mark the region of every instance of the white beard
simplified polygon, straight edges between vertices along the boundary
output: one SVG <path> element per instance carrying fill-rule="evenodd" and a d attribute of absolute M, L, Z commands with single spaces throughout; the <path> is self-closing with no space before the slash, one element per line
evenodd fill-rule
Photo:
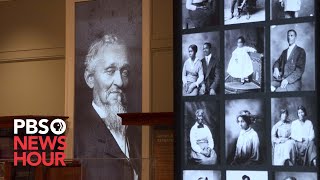
<path fill-rule="evenodd" d="M 127 111 L 127 107 L 121 102 L 116 102 L 116 103 L 105 105 L 104 108 L 105 111 L 107 116 L 106 118 L 103 118 L 103 120 L 105 124 L 109 129 L 121 134 L 121 135 L 125 135 L 125 133 L 127 126 L 122 125 L 122 119 L 116 114 L 121 113 L 126 113 Z"/>

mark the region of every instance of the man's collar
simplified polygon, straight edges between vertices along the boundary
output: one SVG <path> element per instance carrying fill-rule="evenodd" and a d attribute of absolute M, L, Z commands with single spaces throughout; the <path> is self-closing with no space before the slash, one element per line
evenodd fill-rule
<path fill-rule="evenodd" d="M 208 56 L 204 56 L 210 60 L 212 55 L 212 54 L 211 52 Z"/>
<path fill-rule="evenodd" d="M 296 46 L 295 42 L 294 44 L 290 45 L 289 44 L 289 48 L 292 48 Z"/>
<path fill-rule="evenodd" d="M 102 117 L 102 119 L 107 117 L 106 113 L 104 112 L 102 108 L 101 108 L 97 105 L 96 105 L 94 101 L 92 101 L 92 105 L 95 110 L 99 116 L 101 119 Z"/>

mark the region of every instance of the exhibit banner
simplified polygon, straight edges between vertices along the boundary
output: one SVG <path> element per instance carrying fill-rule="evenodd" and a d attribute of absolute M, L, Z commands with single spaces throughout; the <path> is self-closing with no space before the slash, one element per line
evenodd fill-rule
<path fill-rule="evenodd" d="M 97 1 L 78 2 L 75 6 L 75 84 L 74 121 L 74 157 L 80 159 L 82 166 L 82 174 L 83 180 L 104 179 L 117 179 L 122 180 L 127 179 L 136 180 L 141 179 L 141 151 L 142 145 L 141 141 L 142 135 L 141 127 L 129 126 L 122 125 L 121 119 L 117 114 L 122 113 L 137 112 L 141 112 L 142 106 L 142 22 L 142 4 L 141 0 L 120 0 L 116 1 L 108 0 L 95 0 Z"/>
<path fill-rule="evenodd" d="M 295 180 L 299 179 L 316 180 L 318 171 L 318 146 L 319 90 L 317 86 L 318 75 L 316 69 L 319 65 L 317 60 L 319 45 L 318 40 L 317 1 L 288 0 L 179 0 L 174 3 L 174 25 L 175 75 L 174 79 L 175 95 L 176 138 L 175 155 L 175 178 L 183 180 L 241 180 Z"/>

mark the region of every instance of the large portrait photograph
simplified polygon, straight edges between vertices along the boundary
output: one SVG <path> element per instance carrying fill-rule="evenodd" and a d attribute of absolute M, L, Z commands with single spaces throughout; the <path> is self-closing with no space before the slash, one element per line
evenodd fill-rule
<path fill-rule="evenodd" d="M 313 22 L 309 23 L 302 23 L 282 25 L 277 25 L 271 26 L 270 37 L 270 65 L 271 88 L 271 92 L 280 92 L 303 91 L 315 91 L 315 26 Z"/>
<path fill-rule="evenodd" d="M 264 105 L 264 101 L 260 99 L 238 99 L 234 100 L 227 100 L 225 104 L 225 142 L 226 160 L 228 165 L 237 166 L 256 166 L 261 165 L 265 163 L 267 159 L 266 154 L 265 130 L 266 128 L 265 124 L 264 111 L 265 113 Z"/>
<path fill-rule="evenodd" d="M 95 1 L 76 3 L 75 36 L 76 43 L 75 44 L 75 101 L 74 105 L 75 109 L 74 136 L 74 154 L 75 158 L 80 159 L 82 166 L 82 174 L 83 180 L 104 179 L 107 177 L 111 180 L 137 180 L 141 178 L 141 129 L 140 127 L 124 126 L 121 119 L 117 114 L 131 112 L 141 112 L 141 93 L 142 89 L 141 80 L 142 33 L 141 32 L 142 10 L 141 0 L 120 0 L 116 1 L 108 0 L 99 0 Z"/>
<path fill-rule="evenodd" d="M 315 108 L 314 104 L 316 104 L 312 97 L 297 97 L 293 98 L 292 97 L 288 98 L 273 98 L 271 101 L 271 118 L 271 122 L 272 128 L 271 132 L 272 152 L 272 164 L 275 166 L 302 166 L 317 167 L 317 145 L 316 147 L 317 139 L 317 133 L 316 129 L 317 123 L 317 111 Z"/>
<path fill-rule="evenodd" d="M 219 128 L 220 130 L 219 106 L 217 102 L 200 102 L 185 102 L 185 120 L 184 118 L 185 125 L 185 143 L 185 150 L 186 164 L 191 165 L 198 166 L 215 165 L 219 163 L 220 155 L 220 147 L 219 149 L 220 141 L 219 142 L 220 133 Z"/>
<path fill-rule="evenodd" d="M 224 58 L 225 67 L 224 65 L 225 83 L 225 94 L 237 94 L 253 92 L 259 92 L 263 91 L 264 87 L 264 69 L 265 65 L 264 60 L 265 48 L 265 44 L 264 27 L 256 28 L 249 28 L 237 29 L 229 30 L 225 31 L 225 53 Z"/>
<path fill-rule="evenodd" d="M 183 89 L 182 95 L 185 96 L 215 95 L 219 95 L 220 91 L 221 66 L 220 55 L 220 36 L 219 32 L 207 32 L 201 33 L 187 34 L 183 35 L 182 44 L 182 81 Z"/>

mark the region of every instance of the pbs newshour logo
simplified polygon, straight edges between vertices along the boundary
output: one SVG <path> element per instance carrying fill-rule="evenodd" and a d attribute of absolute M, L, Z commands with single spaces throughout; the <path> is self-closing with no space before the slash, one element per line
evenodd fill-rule
<path fill-rule="evenodd" d="M 66 166 L 64 161 L 66 156 L 64 152 L 67 146 L 66 141 L 66 136 L 63 134 L 66 132 L 67 126 L 64 120 L 60 119 L 55 119 L 51 121 L 47 119 L 36 120 L 34 119 L 14 119 L 14 164 L 16 167 L 19 162 L 24 166 L 28 165 L 33 166 L 37 166 L 41 164 L 48 166 Z"/>

